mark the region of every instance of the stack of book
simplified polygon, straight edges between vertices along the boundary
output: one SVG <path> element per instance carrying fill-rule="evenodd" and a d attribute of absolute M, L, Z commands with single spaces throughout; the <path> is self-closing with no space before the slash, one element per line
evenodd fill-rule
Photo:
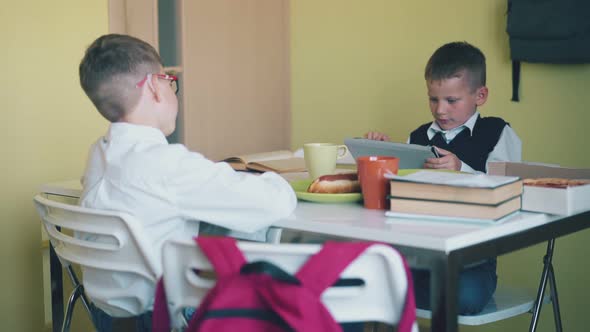
<path fill-rule="evenodd" d="M 387 216 L 405 217 L 438 217 L 455 218 L 459 220 L 498 220 L 521 209 L 521 197 L 523 189 L 523 181 L 518 177 L 444 172 L 436 171 L 419 171 L 405 176 L 387 176 L 391 179 L 390 194 L 390 211 L 386 212 Z"/>

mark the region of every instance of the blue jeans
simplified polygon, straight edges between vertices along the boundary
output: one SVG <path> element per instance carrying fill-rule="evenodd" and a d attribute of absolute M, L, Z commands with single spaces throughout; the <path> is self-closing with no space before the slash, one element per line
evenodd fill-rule
<path fill-rule="evenodd" d="M 496 259 L 491 259 L 479 264 L 463 269 L 460 273 L 458 287 L 458 312 L 462 315 L 472 315 L 481 312 L 490 300 L 495 292 L 497 284 L 496 265 Z M 411 269 L 414 282 L 414 288 L 416 299 L 416 307 L 423 309 L 430 309 L 430 270 Z"/>
<path fill-rule="evenodd" d="M 98 332 L 114 332 L 114 320 L 116 319 L 109 315 L 102 310 L 91 304 L 91 308 L 92 316 L 93 320 Z M 134 317 L 135 319 L 135 332 L 151 332 L 151 324 L 152 312 L 150 311 Z"/>

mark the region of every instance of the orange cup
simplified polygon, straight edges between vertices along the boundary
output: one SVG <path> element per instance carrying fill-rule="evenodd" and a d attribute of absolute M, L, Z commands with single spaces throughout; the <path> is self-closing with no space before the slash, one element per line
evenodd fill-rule
<path fill-rule="evenodd" d="M 364 203 L 364 207 L 368 209 L 387 209 L 389 206 L 389 201 L 386 196 L 389 194 L 390 180 L 385 178 L 385 174 L 390 173 L 397 174 L 399 165 L 399 158 L 395 157 L 379 156 L 363 156 L 358 158 L 357 157 L 358 176 L 361 187 Z"/>

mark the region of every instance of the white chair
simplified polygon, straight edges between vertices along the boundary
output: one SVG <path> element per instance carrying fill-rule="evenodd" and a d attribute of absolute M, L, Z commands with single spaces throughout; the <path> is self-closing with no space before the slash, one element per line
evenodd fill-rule
<path fill-rule="evenodd" d="M 68 331 L 74 306 L 80 296 L 86 309 L 90 313 L 89 304 L 85 294 L 93 301 L 96 306 L 104 310 L 112 316 L 121 317 L 132 316 L 150 309 L 151 300 L 147 302 L 139 294 L 147 291 L 153 294 L 155 284 L 162 271 L 156 262 L 158 256 L 154 254 L 137 220 L 128 214 L 85 208 L 53 201 L 38 195 L 33 199 L 51 243 L 63 267 L 66 268 L 74 287 L 68 302 L 61 331 Z M 140 280 L 128 288 L 113 287 L 113 273 L 132 275 Z M 78 280 L 71 264 L 79 264 L 85 276 L 82 285 Z M 98 239 L 86 240 L 79 236 L 73 236 L 71 232 L 78 232 L 86 237 L 93 236 Z"/>
<path fill-rule="evenodd" d="M 270 226 L 267 230 L 266 235 L 266 243 L 270 243 L 277 244 L 281 242 L 282 232 L 282 228 L 274 227 Z"/>
<path fill-rule="evenodd" d="M 394 325 L 399 321 L 405 302 L 407 285 L 406 273 L 400 255 L 388 245 L 374 245 L 348 266 L 341 275 L 342 278 L 356 278 L 364 280 L 364 285 L 349 287 L 331 287 L 323 293 L 322 300 L 337 322 L 373 321 Z M 171 322 L 174 328 L 183 328 L 182 309 L 188 307 L 197 307 L 208 292 L 215 284 L 214 280 L 201 277 L 194 273 L 195 269 L 202 271 L 212 271 L 212 267 L 205 256 L 193 241 L 181 240 L 169 240 L 164 244 L 162 255 L 164 285 L 166 292 Z M 321 245 L 313 244 L 275 244 L 239 242 L 238 245 L 248 261 L 264 260 L 274 264 L 289 273 L 294 274 L 309 257 L 320 250 Z M 412 330 L 418 331 L 417 323 Z"/>

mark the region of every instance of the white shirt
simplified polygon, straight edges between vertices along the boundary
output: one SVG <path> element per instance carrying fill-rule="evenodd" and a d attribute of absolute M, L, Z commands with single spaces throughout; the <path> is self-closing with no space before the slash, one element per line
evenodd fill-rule
<path fill-rule="evenodd" d="M 162 132 L 155 128 L 124 123 L 113 123 L 105 136 L 100 138 L 91 148 L 83 182 L 83 192 L 80 199 L 80 206 L 125 212 L 135 216 L 143 225 L 149 241 L 155 247 L 156 264 L 161 264 L 160 254 L 162 245 L 166 240 L 175 237 L 195 236 L 198 229 L 191 220 L 199 220 L 241 232 L 251 233 L 269 226 L 275 221 L 289 216 L 295 208 L 297 200 L 293 190 L 286 180 L 275 173 L 269 172 L 259 175 L 236 172 L 227 163 L 214 163 L 198 153 L 188 151 L 184 145 L 168 143 Z M 130 287 L 134 277 L 128 275 L 112 277 L 122 287 Z M 145 308 L 133 308 L 133 304 L 120 299 L 122 309 L 140 314 Z M 153 298 L 153 288 L 143 296 Z"/>
<path fill-rule="evenodd" d="M 507 125 L 504 128 L 496 145 L 492 151 L 488 156 L 486 164 L 486 170 L 487 168 L 487 162 L 496 161 L 500 161 L 521 162 L 522 156 L 522 144 L 520 139 L 513 129 Z M 428 140 L 431 140 L 439 131 L 448 145 L 458 134 L 466 128 L 470 129 L 470 135 L 473 135 L 474 127 L 480 112 L 475 112 L 464 124 L 458 127 L 448 130 L 442 130 L 434 120 L 427 131 Z M 465 162 L 461 161 L 462 165 L 460 171 L 472 173 L 482 173 L 475 170 Z M 408 144 L 410 139 L 408 137 Z"/>

